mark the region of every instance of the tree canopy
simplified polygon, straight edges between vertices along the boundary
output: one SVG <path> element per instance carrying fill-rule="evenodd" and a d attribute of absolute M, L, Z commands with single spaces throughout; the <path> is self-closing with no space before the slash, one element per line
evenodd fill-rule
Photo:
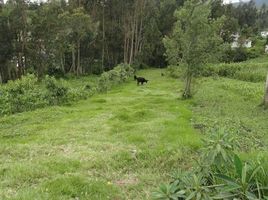
<path fill-rule="evenodd" d="M 179 13 L 184 17 L 188 17 L 180 11 L 186 0 L 139 0 L 135 1 L 129 0 L 125 1 L 117 0 L 92 0 L 88 1 L 82 0 L 53 0 L 37 4 L 39 3 L 23 0 L 9 0 L 5 2 L 0 1 L 0 53 L 0 66 L 1 82 L 6 82 L 11 79 L 16 79 L 29 72 L 34 73 L 41 77 L 47 74 L 59 72 L 64 73 L 73 73 L 77 75 L 89 73 L 99 73 L 111 69 L 119 63 L 128 63 L 137 67 L 152 66 L 163 67 L 168 64 L 165 54 L 166 50 L 162 39 L 174 35 L 173 24 L 178 18 Z M 265 5 L 258 10 L 253 2 L 236 6 L 224 5 L 221 0 L 214 0 L 210 6 L 211 11 L 208 17 L 216 21 L 224 15 L 226 19 L 221 30 L 221 38 L 226 42 L 231 42 L 233 33 L 239 32 L 246 35 L 254 35 L 268 27 L 268 11 Z M 192 48 L 199 48 L 192 45 Z M 170 55 L 167 60 L 170 61 Z M 205 45 L 201 43 L 197 45 Z"/>
<path fill-rule="evenodd" d="M 191 96 L 191 85 L 192 77 L 197 74 L 201 67 L 206 63 L 215 61 L 218 57 L 219 52 L 221 52 L 221 48 L 222 40 L 220 36 L 220 30 L 223 25 L 224 19 L 220 18 L 216 19 L 210 18 L 211 14 L 211 6 L 209 2 L 205 2 L 198 0 L 192 1 L 187 1 L 182 8 L 177 10 L 175 13 L 177 20 L 174 25 L 174 29 L 171 36 L 164 39 L 164 43 L 167 50 L 167 56 L 169 59 L 171 64 L 180 65 L 186 67 L 186 83 L 185 90 L 183 94 L 184 97 L 187 98 Z"/>

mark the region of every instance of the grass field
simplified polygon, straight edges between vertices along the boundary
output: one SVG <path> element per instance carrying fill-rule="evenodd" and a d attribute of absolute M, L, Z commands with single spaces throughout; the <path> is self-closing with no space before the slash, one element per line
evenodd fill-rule
<path fill-rule="evenodd" d="M 183 86 L 181 81 L 166 76 L 162 77 L 160 70 L 145 70 L 140 73 L 150 80 L 148 85 L 137 87 L 134 81 L 130 80 L 124 85 L 117 86 L 107 93 L 96 95 L 91 98 L 66 107 L 51 107 L 0 118 L 0 199 L 14 199 L 19 200 L 40 199 L 59 200 L 111 199 L 115 200 L 128 199 L 150 199 L 150 194 L 163 182 L 167 182 L 171 173 L 181 168 L 187 169 L 194 164 L 193 158 L 197 156 L 198 149 L 202 146 L 201 137 L 209 137 L 210 129 L 223 127 L 237 137 L 242 145 L 242 151 L 247 155 L 256 156 L 267 152 L 268 113 L 257 106 L 262 99 L 263 83 L 253 83 L 221 78 L 203 78 L 198 80 L 196 85 L 197 92 L 193 100 L 185 101 L 180 100 L 180 94 Z"/>

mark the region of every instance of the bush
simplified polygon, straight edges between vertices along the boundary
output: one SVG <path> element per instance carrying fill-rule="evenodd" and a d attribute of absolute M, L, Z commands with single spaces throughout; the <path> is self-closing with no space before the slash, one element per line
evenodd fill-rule
<path fill-rule="evenodd" d="M 183 66 L 179 66 L 171 65 L 172 66 L 168 66 L 167 70 L 167 74 L 172 77 L 175 78 L 181 78 L 183 75 L 185 71 L 184 67 Z"/>
<path fill-rule="evenodd" d="M 248 55 L 247 52 L 245 48 L 239 47 L 241 48 L 236 48 L 234 51 L 233 62 L 239 62 L 246 61 L 248 59 Z"/>
<path fill-rule="evenodd" d="M 221 56 L 220 61 L 225 63 L 238 62 L 246 61 L 249 57 L 250 56 L 254 57 L 253 52 L 251 53 L 249 53 L 247 49 L 243 47 L 236 48 L 232 49 L 231 47 L 224 49 L 222 57 Z"/>
<path fill-rule="evenodd" d="M 112 70 L 102 73 L 98 83 L 98 90 L 102 92 L 106 91 L 112 87 L 113 85 L 126 81 L 127 79 L 128 78 L 134 74 L 134 70 L 131 66 L 123 64 L 120 64 Z"/>
<path fill-rule="evenodd" d="M 2 89 L 0 99 L 1 104 L 0 109 L 1 114 L 8 114 L 26 111 L 27 110 L 32 110 L 47 105 L 47 101 L 46 101 L 42 92 L 39 88 L 38 85 L 38 80 L 34 75 L 30 74 L 30 75 L 23 76 L 20 80 L 12 81 L 9 82 L 9 83 L 2 87 Z"/>
<path fill-rule="evenodd" d="M 108 90 L 111 85 L 110 80 L 110 74 L 107 72 L 103 72 L 105 73 L 102 73 L 98 83 L 98 88 L 100 92 L 103 92 Z"/>
<path fill-rule="evenodd" d="M 211 65 L 207 65 L 203 67 L 201 72 L 200 73 L 201 76 L 205 76 L 206 77 L 215 75 L 219 75 L 219 76 L 231 78 L 240 80 L 244 81 L 255 82 L 261 82 L 265 81 L 268 67 L 265 63 L 233 63 L 227 64 L 223 63 L 221 64 Z"/>
<path fill-rule="evenodd" d="M 246 161 L 248 162 L 242 162 L 240 158 L 234 152 L 236 145 L 233 141 L 234 139 L 220 131 L 220 134 L 215 138 L 210 139 L 205 142 L 206 149 L 203 149 L 197 167 L 187 172 L 181 172 L 175 176 L 171 183 L 166 185 L 162 184 L 160 187 L 159 191 L 153 193 L 153 198 L 159 200 L 202 199 L 239 199 L 243 200 L 250 199 L 267 199 L 267 183 L 268 175 L 263 166 L 258 162 Z"/>
<path fill-rule="evenodd" d="M 44 84 L 47 90 L 47 95 L 46 95 L 50 105 L 59 105 L 59 104 L 67 102 L 68 98 L 67 99 L 68 87 L 66 86 L 64 86 L 63 82 L 59 82 L 53 77 L 51 77 L 47 75 L 44 80 Z"/>
<path fill-rule="evenodd" d="M 47 74 L 50 76 L 54 76 L 56 78 L 60 78 L 64 77 L 64 73 L 62 69 L 61 68 L 49 67 L 47 71 Z"/>
<path fill-rule="evenodd" d="M 14 81 L 10 81 L 9 83 L 0 87 L 0 115 L 10 114 L 22 112 L 32 110 L 50 105 L 57 105 L 63 103 L 67 101 L 67 97 L 68 87 L 64 86 L 62 82 L 58 81 L 53 77 L 46 76 L 43 82 L 39 82 L 36 76 L 32 74 L 24 76 L 20 79 Z"/>
<path fill-rule="evenodd" d="M 123 64 L 116 67 L 112 70 L 107 72 L 104 72 L 99 79 L 97 86 L 93 86 L 90 82 L 83 86 L 74 87 L 67 86 L 68 83 L 63 80 L 56 80 L 56 78 L 47 75 L 40 83 L 35 75 L 31 74 L 24 76 L 20 79 L 14 81 L 10 81 L 8 84 L 0 86 L 0 115 L 10 114 L 32 110 L 43 107 L 51 105 L 59 105 L 77 101 L 81 99 L 85 99 L 93 95 L 97 91 L 106 91 L 113 85 L 126 81 L 128 77 L 132 76 L 134 72 L 133 68 L 128 65 L 123 65 Z M 77 86 L 77 82 L 74 81 L 73 84 Z"/>

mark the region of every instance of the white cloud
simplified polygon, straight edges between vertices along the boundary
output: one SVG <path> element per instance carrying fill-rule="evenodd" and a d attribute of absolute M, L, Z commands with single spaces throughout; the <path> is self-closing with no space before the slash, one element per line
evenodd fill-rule
<path fill-rule="evenodd" d="M 42 2 L 46 2 L 48 0 L 29 0 L 32 2 L 36 2 L 41 3 Z M 5 3 L 9 0 L 4 0 L 4 4 Z"/>
<path fill-rule="evenodd" d="M 248 2 L 251 0 L 223 0 L 224 5 L 225 4 L 234 3 L 244 2 Z"/>

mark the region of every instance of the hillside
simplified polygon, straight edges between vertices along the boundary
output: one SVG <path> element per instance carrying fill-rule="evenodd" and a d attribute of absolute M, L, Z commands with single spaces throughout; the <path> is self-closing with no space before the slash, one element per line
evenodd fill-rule
<path fill-rule="evenodd" d="M 260 7 L 264 4 L 268 5 L 268 4 L 267 0 L 255 0 L 256 5 L 259 7 Z"/>
<path fill-rule="evenodd" d="M 266 0 L 253 0 L 258 8 L 259 8 L 264 4 L 268 5 L 268 1 Z M 236 6 L 240 4 L 241 3 L 233 3 L 235 6 L 236 4 Z M 248 3 L 248 1 L 247 1 L 244 3 Z"/>
<path fill-rule="evenodd" d="M 198 88 L 194 99 L 186 101 L 180 99 L 180 92 L 183 87 L 182 82 L 167 76 L 161 76 L 161 70 L 145 70 L 137 73 L 149 79 L 149 84 L 140 87 L 131 79 L 125 84 L 115 87 L 107 93 L 96 95 L 89 99 L 78 102 L 74 105 L 57 107 L 50 107 L 0 118 L 0 161 L 0 195 L 2 199 L 23 200 L 35 199 L 50 200 L 60 199 L 64 200 L 75 199 L 83 200 L 114 199 L 150 199 L 151 193 L 163 182 L 168 182 L 170 174 L 180 169 L 189 169 L 194 163 L 198 150 L 202 146 L 201 139 L 209 136 L 212 128 L 225 127 L 241 142 L 242 150 L 241 155 L 247 155 L 247 158 L 252 158 L 267 154 L 268 139 L 266 134 L 268 130 L 267 113 L 257 107 L 263 91 L 263 82 L 254 83 L 224 78 L 202 78 L 198 80 Z"/>

